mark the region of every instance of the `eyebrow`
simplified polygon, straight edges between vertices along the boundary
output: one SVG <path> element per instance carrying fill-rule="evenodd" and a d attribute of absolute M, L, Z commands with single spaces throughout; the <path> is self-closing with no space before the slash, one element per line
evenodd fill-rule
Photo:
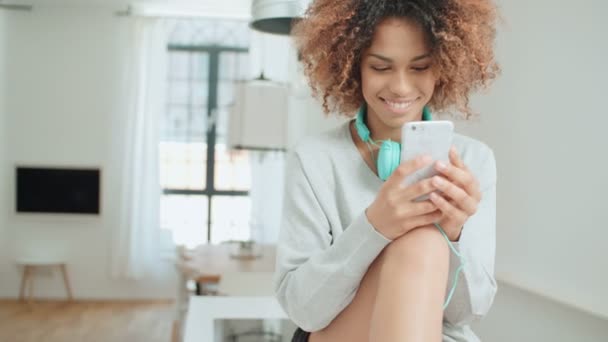
<path fill-rule="evenodd" d="M 370 53 L 369 56 L 372 56 L 382 60 L 386 62 L 393 62 L 392 59 L 389 58 L 378 54 L 372 53 Z M 413 62 L 432 56 L 431 55 L 431 53 L 426 53 L 426 54 L 415 57 L 410 61 Z"/>

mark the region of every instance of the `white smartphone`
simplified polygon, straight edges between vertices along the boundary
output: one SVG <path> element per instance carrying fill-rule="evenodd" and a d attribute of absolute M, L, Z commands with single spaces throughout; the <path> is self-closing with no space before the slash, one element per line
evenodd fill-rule
<path fill-rule="evenodd" d="M 415 158 L 421 155 L 428 155 L 435 161 L 443 161 L 449 164 L 449 150 L 452 145 L 453 139 L 454 126 L 451 121 L 443 120 L 436 121 L 422 121 L 408 122 L 402 127 L 401 154 L 401 163 Z M 434 167 L 435 163 L 425 167 L 406 177 L 403 184 L 407 186 L 438 174 Z M 428 194 L 416 199 L 416 201 L 420 201 L 428 199 Z"/>

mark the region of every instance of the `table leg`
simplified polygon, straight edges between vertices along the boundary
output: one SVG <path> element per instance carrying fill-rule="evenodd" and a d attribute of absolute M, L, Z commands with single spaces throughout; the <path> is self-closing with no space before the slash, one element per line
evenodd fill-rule
<path fill-rule="evenodd" d="M 34 266 L 29 266 L 29 269 L 27 281 L 28 296 L 27 303 L 31 305 L 33 298 L 34 282 L 33 275 L 35 275 L 34 272 L 37 268 Z"/>
<path fill-rule="evenodd" d="M 171 342 L 180 342 L 180 331 L 179 333 L 180 327 L 179 329 L 180 323 L 177 321 L 175 319 L 172 325 L 171 340 Z"/>
<path fill-rule="evenodd" d="M 20 292 L 19 299 L 20 301 L 24 301 L 25 297 L 25 292 L 26 284 L 29 278 L 30 272 L 30 266 L 26 265 L 24 265 L 23 270 L 21 282 Z"/>
<path fill-rule="evenodd" d="M 69 279 L 67 273 L 66 265 L 65 264 L 61 264 L 60 266 L 62 273 L 64 281 L 64 285 L 65 284 L 68 297 L 68 300 L 70 301 L 74 300 L 73 299 L 71 288 L 69 281 Z"/>

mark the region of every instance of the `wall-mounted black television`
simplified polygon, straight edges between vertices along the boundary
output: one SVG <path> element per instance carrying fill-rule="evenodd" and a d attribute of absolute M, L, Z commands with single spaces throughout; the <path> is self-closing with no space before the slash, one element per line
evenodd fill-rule
<path fill-rule="evenodd" d="M 21 213 L 52 213 L 75 214 L 100 214 L 100 169 L 68 168 L 32 167 L 16 166 L 16 212 Z"/>

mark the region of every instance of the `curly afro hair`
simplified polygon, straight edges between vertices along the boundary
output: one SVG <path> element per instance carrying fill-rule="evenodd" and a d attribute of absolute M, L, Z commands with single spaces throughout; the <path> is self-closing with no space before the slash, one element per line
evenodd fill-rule
<path fill-rule="evenodd" d="M 315 0 L 307 11 L 305 18 L 295 24 L 292 31 L 306 75 L 314 95 L 322 98 L 325 113 L 335 112 L 351 117 L 364 102 L 361 86 L 361 75 L 360 64 L 363 51 L 371 45 L 376 26 L 386 18 L 395 17 L 413 20 L 421 26 L 426 33 L 432 50 L 431 54 L 439 77 L 433 96 L 428 105 L 433 111 L 446 112 L 453 107 L 469 118 L 473 113 L 469 107 L 469 94 L 473 91 L 486 88 L 500 71 L 494 55 L 495 24 L 498 18 L 496 6 L 489 0 Z"/>

